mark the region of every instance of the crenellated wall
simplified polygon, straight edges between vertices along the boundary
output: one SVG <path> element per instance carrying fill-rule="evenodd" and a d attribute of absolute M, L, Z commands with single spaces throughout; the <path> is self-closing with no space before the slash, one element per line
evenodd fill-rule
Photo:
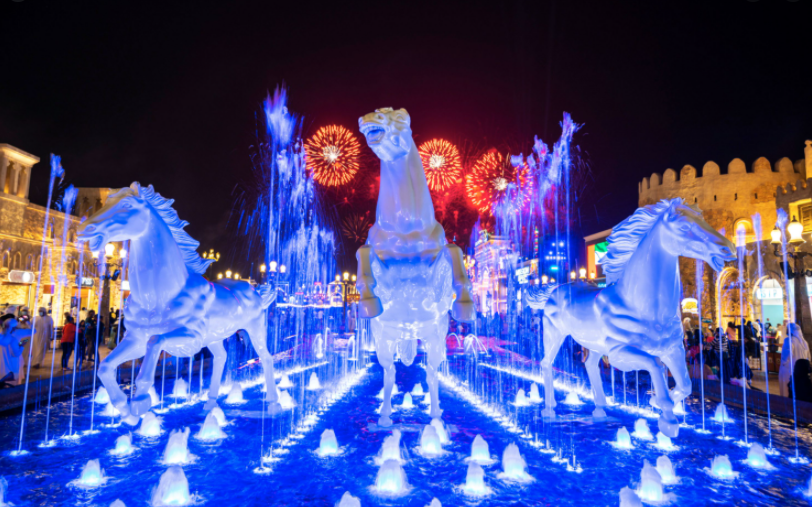
<path fill-rule="evenodd" d="M 749 169 L 741 159 L 733 159 L 724 171 L 713 161 L 706 162 L 700 172 L 691 165 L 684 166 L 679 172 L 669 168 L 663 174 L 655 173 L 641 181 L 638 186 L 640 206 L 652 204 L 662 199 L 681 197 L 688 203 L 698 205 L 710 225 L 719 230 L 724 228 L 727 236 L 732 238 L 735 224 L 741 219 L 750 220 L 755 213 L 760 213 L 762 226 L 761 237 L 767 238 L 776 221 L 776 202 L 777 188 L 795 184 L 800 181 L 805 181 L 811 158 L 808 153 L 806 159 L 799 160 L 793 164 L 789 158 L 782 158 L 773 165 L 764 157 L 757 159 Z"/>

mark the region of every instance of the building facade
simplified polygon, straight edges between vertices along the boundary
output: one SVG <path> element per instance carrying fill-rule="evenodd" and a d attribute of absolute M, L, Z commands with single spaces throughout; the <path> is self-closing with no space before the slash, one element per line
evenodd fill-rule
<path fill-rule="evenodd" d="M 686 258 L 679 258 L 683 289 L 684 316 L 701 319 L 704 327 L 724 327 L 729 321 L 737 324 L 743 320 L 768 320 L 775 325 L 790 316 L 788 301 L 792 297 L 793 287 L 786 287 L 781 257 L 770 242 L 770 233 L 776 226 L 779 207 L 797 214 L 803 212 L 812 233 L 812 196 L 805 197 L 796 191 L 807 188 L 807 175 L 812 176 L 812 143 L 807 141 L 803 158 L 793 162 L 785 157 L 772 164 L 765 158 L 759 158 L 748 168 L 741 159 L 733 159 L 724 172 L 714 161 L 707 162 L 700 171 L 688 164 L 679 171 L 668 169 L 661 175 L 656 172 L 638 184 L 639 206 L 650 205 L 660 200 L 681 197 L 688 204 L 698 206 L 707 222 L 738 246 L 739 259 L 729 263 L 717 274 L 705 263 Z"/>

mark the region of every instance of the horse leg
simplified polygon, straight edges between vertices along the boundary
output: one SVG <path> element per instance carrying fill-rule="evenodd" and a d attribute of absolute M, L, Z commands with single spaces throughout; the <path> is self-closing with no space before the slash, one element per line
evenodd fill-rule
<path fill-rule="evenodd" d="M 394 385 L 396 369 L 394 363 L 393 350 L 396 344 L 394 340 L 390 341 L 388 334 L 384 329 L 381 337 L 377 340 L 376 347 L 376 353 L 378 361 L 384 372 L 384 398 L 378 422 L 378 425 L 382 427 L 388 427 L 392 425 L 391 414 L 392 410 L 391 403 L 391 395 Z"/>
<path fill-rule="evenodd" d="M 669 393 L 672 401 L 677 405 L 692 393 L 692 383 L 685 359 L 684 361 L 685 353 L 683 347 L 676 347 L 676 349 L 671 351 L 667 354 L 659 357 L 663 363 L 670 371 L 676 382 L 676 388 Z"/>
<path fill-rule="evenodd" d="M 380 299 L 372 292 L 377 283 L 372 272 L 372 258 L 374 254 L 373 248 L 367 244 L 358 249 L 356 256 L 358 263 L 358 270 L 356 286 L 360 293 L 360 298 L 358 306 L 359 317 L 364 318 L 373 318 L 379 316 L 384 311 Z"/>
<path fill-rule="evenodd" d="M 266 390 L 266 399 L 269 405 L 268 410 L 272 412 L 278 411 L 281 408 L 278 402 L 279 395 L 276 385 L 273 358 L 268 349 L 267 344 L 267 327 L 265 324 L 266 313 L 263 311 L 250 326 L 245 329 L 249 334 L 249 338 L 255 350 L 259 356 L 265 378 Z"/>
<path fill-rule="evenodd" d="M 606 414 L 603 408 L 607 405 L 599 367 L 599 363 L 601 355 L 591 350 L 586 361 L 586 367 L 591 386 L 593 391 L 596 407 L 593 413 L 593 418 L 605 418 Z"/>
<path fill-rule="evenodd" d="M 153 336 L 147 341 L 145 354 L 136 381 L 136 395 L 131 401 L 131 410 L 135 415 L 140 416 L 149 411 L 151 404 L 151 399 L 148 391 L 153 384 L 157 362 L 161 353 L 169 346 L 176 345 L 184 348 L 191 356 L 201 349 L 199 335 L 187 327 L 181 327 L 167 333 Z"/>
<path fill-rule="evenodd" d="M 138 418 L 131 414 L 127 402 L 127 397 L 123 392 L 116 381 L 115 372 L 118 367 L 125 362 L 134 360 L 144 355 L 145 343 L 140 337 L 128 331 L 120 343 L 101 363 L 98 370 L 98 375 L 102 382 L 110 397 L 110 402 L 121 412 L 123 421 L 128 424 L 133 425 L 138 424 Z"/>
<path fill-rule="evenodd" d="M 440 366 L 446 358 L 446 351 L 445 332 L 448 328 L 448 318 L 446 313 L 445 318 L 440 318 L 437 327 L 429 337 L 427 345 L 427 381 L 429 388 L 431 403 L 430 414 L 431 418 L 439 418 L 442 414 L 439 404 L 438 373 Z"/>
<path fill-rule="evenodd" d="M 643 369 L 649 372 L 654 386 L 655 396 L 651 404 L 663 411 L 658 421 L 659 430 L 668 437 L 674 438 L 678 435 L 679 423 L 673 413 L 674 404 L 669 397 L 665 376 L 655 357 L 637 348 L 625 345 L 610 352 L 610 360 L 613 364 L 617 363 L 624 371 L 628 369 Z"/>
<path fill-rule="evenodd" d="M 544 334 L 543 338 L 545 355 L 541 362 L 542 373 L 545 395 L 545 406 L 542 410 L 543 417 L 550 418 L 555 418 L 555 408 L 557 404 L 555 400 L 554 383 L 552 365 L 555 358 L 559 350 L 564 338 L 563 334 L 553 325 L 549 316 L 545 313 L 543 320 L 543 324 Z"/>
<path fill-rule="evenodd" d="M 463 261 L 463 255 L 461 250 L 457 245 L 451 244 L 447 244 L 444 248 L 444 252 L 451 266 L 452 284 L 456 297 L 452 305 L 451 313 L 455 320 L 470 322 L 475 320 L 475 307 L 471 292 L 472 287 L 467 275 Z"/>
<path fill-rule="evenodd" d="M 208 393 L 208 400 L 205 405 L 205 410 L 210 410 L 217 406 L 217 400 L 219 393 L 221 379 L 227 357 L 227 353 L 223 344 L 223 340 L 218 339 L 206 346 L 213 355 L 213 361 L 212 374 L 210 382 L 210 387 Z"/>

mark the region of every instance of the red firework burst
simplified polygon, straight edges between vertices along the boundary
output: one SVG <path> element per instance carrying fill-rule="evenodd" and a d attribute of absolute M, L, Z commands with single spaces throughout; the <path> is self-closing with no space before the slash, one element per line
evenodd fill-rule
<path fill-rule="evenodd" d="M 504 157 L 495 150 L 491 150 L 480 157 L 474 165 L 470 173 L 466 178 L 466 191 L 470 200 L 481 213 L 485 214 L 493 211 L 493 208 L 505 198 L 513 199 L 517 209 L 524 205 L 529 199 L 531 194 L 531 183 L 529 167 L 524 162 L 517 167 L 511 166 L 510 157 Z"/>
<path fill-rule="evenodd" d="M 456 146 L 446 140 L 440 139 L 433 139 L 421 144 L 418 150 L 421 157 L 430 190 L 437 192 L 443 192 L 459 181 L 462 175 L 462 167 L 460 154 Z"/>
<path fill-rule="evenodd" d="M 358 214 L 354 214 L 349 216 L 345 216 L 341 221 L 341 229 L 344 236 L 351 241 L 355 243 L 363 244 L 366 240 L 369 230 L 373 224 L 369 219 L 367 215 Z"/>
<path fill-rule="evenodd" d="M 351 181 L 359 169 L 360 144 L 350 130 L 338 125 L 329 125 L 319 129 L 305 144 L 307 167 L 317 182 L 326 186 L 341 186 Z"/>

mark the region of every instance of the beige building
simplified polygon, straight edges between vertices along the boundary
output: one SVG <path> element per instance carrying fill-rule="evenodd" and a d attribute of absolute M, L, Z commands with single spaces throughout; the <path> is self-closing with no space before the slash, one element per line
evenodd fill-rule
<path fill-rule="evenodd" d="M 80 252 L 78 248 L 76 230 L 80 223 L 80 217 L 40 206 L 29 201 L 28 196 L 31 177 L 37 177 L 46 180 L 51 175 L 48 166 L 35 168 L 41 159 L 7 144 L 0 144 L 0 217 L 0 304 L 24 305 L 35 311 L 40 305 L 49 309 L 57 325 L 61 325 L 63 314 L 71 308 L 71 303 L 80 307 L 96 308 L 99 300 L 99 262 L 86 247 Z M 108 281 L 111 305 L 119 308 L 121 278 L 116 282 Z M 107 196 L 109 189 L 84 189 L 90 203 L 92 195 Z M 117 253 L 121 246 L 116 244 L 116 252 L 110 261 L 121 263 Z M 46 228 L 46 213 L 49 222 Z"/>
<path fill-rule="evenodd" d="M 696 298 L 701 309 L 704 326 L 724 326 L 731 321 L 738 323 L 743 312 L 745 320 L 768 319 L 775 325 L 787 317 L 786 298 L 788 290 L 785 286 L 781 265 L 770 244 L 770 232 L 776 225 L 779 194 L 799 185 L 806 187 L 806 175 L 812 175 L 812 143 L 807 141 L 803 158 L 793 162 L 788 158 L 783 158 L 772 164 L 765 158 L 759 158 L 748 167 L 740 158 L 733 159 L 723 171 L 714 161 L 706 162 L 700 171 L 688 164 L 680 170 L 668 169 L 662 174 L 655 173 L 639 182 L 639 206 L 652 204 L 662 199 L 681 197 L 689 204 L 696 205 L 701 209 L 707 222 L 737 244 L 742 240 L 746 246 L 746 255 L 742 256 L 741 271 L 739 262 L 732 262 L 720 273 L 714 273 L 707 264 L 703 266 L 702 295 L 697 299 L 697 262 L 692 259 L 680 258 L 684 299 Z M 807 209 L 809 229 L 812 232 L 812 198 Z"/>

